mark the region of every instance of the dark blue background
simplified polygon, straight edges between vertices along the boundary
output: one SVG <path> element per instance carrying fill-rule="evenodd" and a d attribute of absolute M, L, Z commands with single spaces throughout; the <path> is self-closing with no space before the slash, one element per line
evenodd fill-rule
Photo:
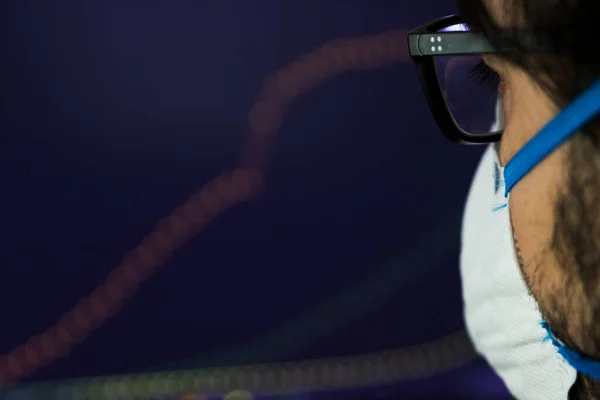
<path fill-rule="evenodd" d="M 1 221 L 0 270 L 0 350 L 6 351 L 46 328 L 106 278 L 107 273 L 165 216 L 202 184 L 237 162 L 246 129 L 247 114 L 266 76 L 315 47 L 337 37 L 363 35 L 398 28 L 407 29 L 455 10 L 451 1 L 324 1 L 226 0 L 62 1 L 20 0 L 0 3 L 0 140 Z M 40 379 L 112 374 L 180 364 L 199 366 L 355 354 L 423 343 L 462 329 L 460 286 L 457 267 L 460 213 L 481 148 L 464 148 L 445 142 L 432 120 L 411 61 L 384 69 L 349 73 L 328 81 L 292 104 L 287 113 L 270 166 L 265 194 L 257 201 L 228 211 L 173 257 L 118 314 L 64 359 L 39 371 L 33 378 Z M 390 297 L 376 301 L 374 306 L 349 316 L 329 332 L 310 335 L 311 326 L 295 327 L 307 337 L 284 349 L 244 352 L 234 350 L 253 342 L 312 311 L 340 291 L 356 286 L 389 262 L 406 269 L 406 279 Z M 417 271 L 404 261 L 424 245 L 431 260 Z M 444 247 L 428 238 L 445 221 L 451 221 Z"/>

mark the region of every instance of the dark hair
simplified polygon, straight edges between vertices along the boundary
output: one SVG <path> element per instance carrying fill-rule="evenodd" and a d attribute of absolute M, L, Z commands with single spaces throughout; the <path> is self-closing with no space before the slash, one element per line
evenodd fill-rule
<path fill-rule="evenodd" d="M 502 0 L 502 25 L 498 24 L 484 4 L 484 0 L 457 0 L 464 21 L 475 31 L 482 32 L 493 46 L 512 48 L 514 52 L 501 53 L 500 57 L 519 67 L 531 76 L 561 109 L 600 78 L 599 32 L 600 20 L 600 0 Z M 540 306 L 554 333 L 568 346 L 587 356 L 600 361 L 600 117 L 597 117 L 568 142 L 568 174 L 566 187 L 560 189 L 555 208 L 556 221 L 551 246 L 568 278 L 564 292 L 556 293 L 554 298 L 544 299 L 545 307 Z M 600 399 L 600 383 L 580 374 L 570 392 L 569 399 Z M 548 53 L 528 53 L 528 43 L 522 42 L 524 36 L 516 34 L 523 28 L 530 30 L 535 39 L 551 49 Z"/>

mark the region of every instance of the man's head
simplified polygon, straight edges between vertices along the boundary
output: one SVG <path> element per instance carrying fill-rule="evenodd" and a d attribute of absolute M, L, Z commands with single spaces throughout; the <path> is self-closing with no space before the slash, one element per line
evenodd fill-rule
<path fill-rule="evenodd" d="M 600 360 L 600 117 L 555 151 L 527 175 L 510 192 L 510 211 L 516 248 L 524 277 L 544 316 L 554 333 L 568 346 L 590 357 Z M 600 2 L 596 0 L 459 0 L 462 16 L 472 29 L 483 32 L 494 45 L 509 45 L 516 49 L 526 48 L 517 35 L 506 35 L 506 29 L 525 28 L 532 31 L 542 42 L 552 45 L 553 55 L 516 52 L 486 57 L 485 61 L 500 75 L 506 127 L 501 144 L 500 158 L 504 165 L 566 105 L 600 77 L 600 27 Z M 589 393 L 580 398 L 600 398 L 600 384 L 580 376 L 575 393 Z"/>

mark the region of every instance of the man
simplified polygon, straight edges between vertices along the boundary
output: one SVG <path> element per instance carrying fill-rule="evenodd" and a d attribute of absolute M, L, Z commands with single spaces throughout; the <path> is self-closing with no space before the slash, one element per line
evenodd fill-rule
<path fill-rule="evenodd" d="M 482 143 L 501 141 L 486 152 L 475 177 L 465 212 L 461 266 L 467 325 L 477 348 L 504 380 L 512 394 L 520 399 L 600 399 L 600 58 L 596 54 L 598 33 L 594 30 L 600 20 L 600 2 L 594 0 L 459 0 L 462 20 L 469 26 L 469 32 L 455 32 L 454 36 L 440 34 L 448 24 L 456 24 L 457 20 L 447 19 L 436 21 L 414 31 L 409 37 L 411 52 L 419 67 L 422 81 L 435 117 L 445 135 L 456 142 Z M 464 130 L 443 103 L 435 86 L 430 60 L 439 55 L 478 54 L 482 55 L 484 74 L 495 74 L 501 79 L 496 89 L 503 111 L 503 121 L 488 132 L 476 134 Z M 546 328 L 550 341 L 543 343 Z"/>

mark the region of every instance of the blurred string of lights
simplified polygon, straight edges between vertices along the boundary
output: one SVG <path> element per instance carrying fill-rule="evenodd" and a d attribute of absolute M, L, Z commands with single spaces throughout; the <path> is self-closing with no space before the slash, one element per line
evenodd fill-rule
<path fill-rule="evenodd" d="M 448 255 L 455 255 L 460 230 L 463 204 L 457 204 L 456 207 L 449 207 L 447 216 L 443 218 L 424 236 L 416 239 L 410 250 L 372 270 L 368 277 L 338 291 L 323 302 L 262 335 L 256 336 L 251 340 L 241 345 L 213 351 L 211 355 L 205 358 L 198 357 L 152 367 L 140 372 L 191 369 L 197 369 L 214 365 L 238 365 L 251 364 L 255 360 L 277 360 L 288 359 L 299 349 L 306 348 L 317 340 L 343 328 L 350 321 L 355 321 L 360 317 L 376 311 L 379 306 L 395 296 L 399 291 L 432 273 L 434 268 L 447 265 L 441 261 Z"/>
<path fill-rule="evenodd" d="M 92 400 L 117 399 L 161 399 L 168 398 L 186 400 L 198 399 L 249 400 L 259 397 L 288 396 L 293 399 L 295 394 L 346 390 L 392 384 L 408 379 L 439 373 L 473 361 L 477 356 L 466 333 L 462 331 L 444 338 L 422 345 L 362 355 L 296 362 L 251 365 L 236 367 L 138 374 L 75 380 L 55 384 L 51 383 L 11 387 L 2 398 L 8 400 L 32 400 L 41 399 L 48 400 L 87 399 Z"/>
<path fill-rule="evenodd" d="M 402 30 L 393 30 L 379 34 L 365 37 L 337 39 L 323 45 L 296 60 L 267 79 L 257 100 L 251 109 L 248 120 L 249 134 L 237 168 L 225 172 L 208 183 L 196 192 L 170 215 L 159 222 L 153 231 L 125 256 L 121 263 L 109 273 L 107 279 L 88 296 L 80 301 L 47 330 L 34 336 L 0 357 L 0 385 L 12 384 L 32 374 L 40 368 L 68 355 L 73 348 L 120 310 L 126 301 L 134 295 L 142 282 L 150 278 L 159 266 L 164 265 L 175 251 L 196 235 L 210 222 L 234 205 L 255 199 L 260 195 L 265 179 L 265 167 L 277 133 L 282 123 L 284 110 L 294 99 L 328 79 L 347 71 L 376 68 L 390 65 L 408 58 L 405 38 L 406 32 Z"/>
<path fill-rule="evenodd" d="M 58 399 L 148 399 L 229 400 L 259 399 L 298 400 L 311 398 L 311 394 L 373 387 L 436 374 L 472 361 L 477 357 L 468 338 L 463 331 L 442 339 L 411 348 L 403 348 L 354 357 L 346 357 L 290 363 L 277 363 L 206 369 L 194 368 L 170 372 L 155 372 L 77 380 L 65 382 L 15 386 L 10 387 L 6 397 L 0 394 L 0 399 Z M 427 240 L 421 239 L 413 250 L 401 259 L 385 264 L 369 279 L 343 291 L 311 313 L 278 330 L 275 334 L 257 338 L 257 342 L 230 350 L 236 353 L 252 354 L 257 352 L 270 358 L 280 358 L 287 348 L 298 347 L 298 337 L 305 341 L 316 335 L 323 335 L 359 314 L 367 312 L 387 298 L 405 284 L 412 282 L 420 275 L 427 274 L 442 254 L 447 254 L 455 247 L 448 238 L 456 235 L 455 229 L 459 224 L 460 214 L 458 208 L 427 235 Z M 428 250 L 433 247 L 437 250 L 434 254 Z"/>

